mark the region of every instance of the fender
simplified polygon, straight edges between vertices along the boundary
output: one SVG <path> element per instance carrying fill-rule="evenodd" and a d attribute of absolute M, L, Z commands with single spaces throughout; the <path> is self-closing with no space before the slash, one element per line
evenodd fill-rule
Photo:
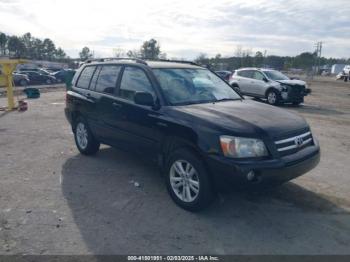
<path fill-rule="evenodd" d="M 280 97 L 281 93 L 281 90 L 280 90 L 273 86 L 270 86 L 270 88 L 269 86 L 265 92 L 265 97 L 267 97 L 267 94 L 272 90 L 276 92 L 278 96 L 279 95 Z"/>

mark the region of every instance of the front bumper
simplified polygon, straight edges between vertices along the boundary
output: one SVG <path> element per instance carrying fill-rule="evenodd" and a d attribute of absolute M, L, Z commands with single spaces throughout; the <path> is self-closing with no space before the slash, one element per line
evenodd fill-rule
<path fill-rule="evenodd" d="M 281 97 L 284 103 L 285 102 L 304 102 L 304 97 L 310 94 L 311 94 L 312 90 L 309 88 L 305 88 L 304 90 L 298 91 L 293 91 L 281 92 Z"/>
<path fill-rule="evenodd" d="M 317 166 L 320 160 L 320 149 L 318 145 L 313 145 L 302 150 L 294 154 L 279 158 L 279 159 L 240 161 L 226 158 L 226 157 L 214 155 L 208 157 L 207 162 L 213 178 L 213 182 L 218 186 L 227 186 L 227 184 L 237 184 L 242 185 L 261 184 L 268 185 L 279 184 L 288 181 L 304 174 Z M 247 176 L 250 171 L 254 171 L 257 179 L 252 181 L 247 180 Z"/>

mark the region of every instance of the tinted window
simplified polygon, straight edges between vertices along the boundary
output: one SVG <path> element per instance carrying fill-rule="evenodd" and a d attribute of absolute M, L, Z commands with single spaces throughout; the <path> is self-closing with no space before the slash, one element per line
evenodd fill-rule
<path fill-rule="evenodd" d="M 134 101 L 134 94 L 137 92 L 148 92 L 152 94 L 155 98 L 155 94 L 151 84 L 144 71 L 141 69 L 134 67 L 126 67 L 124 71 L 120 87 L 120 96 L 123 98 Z"/>
<path fill-rule="evenodd" d="M 97 67 L 93 76 L 90 84 L 90 88 L 91 90 L 95 90 L 97 81 L 99 75 L 100 69 L 101 71 L 101 66 L 97 66 Z"/>
<path fill-rule="evenodd" d="M 240 76 L 248 78 L 252 78 L 252 75 L 253 71 L 249 70 L 241 70 L 243 71 L 239 71 L 236 73 Z"/>
<path fill-rule="evenodd" d="M 95 66 L 89 66 L 84 68 L 79 78 L 76 86 L 80 88 L 88 89 L 90 81 L 95 69 Z"/>
<path fill-rule="evenodd" d="M 116 88 L 116 85 L 119 74 L 121 68 L 120 66 L 112 65 L 104 65 L 106 66 L 102 66 L 102 68 L 99 74 L 96 86 L 96 91 L 106 93 L 113 94 Z"/>

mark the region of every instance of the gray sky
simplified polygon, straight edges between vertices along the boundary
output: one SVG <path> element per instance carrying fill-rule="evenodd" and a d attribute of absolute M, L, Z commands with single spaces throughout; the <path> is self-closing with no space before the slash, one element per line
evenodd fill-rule
<path fill-rule="evenodd" d="M 315 42 L 324 41 L 323 55 L 327 57 L 350 57 L 350 0 L 305 0 L 301 1 L 253 0 L 227 0 L 132 0 L 114 1 L 100 0 L 96 1 L 80 0 L 0 0 L 0 30 L 6 33 L 20 35 L 30 31 L 35 36 L 40 38 L 49 37 L 72 57 L 76 57 L 83 46 L 88 46 L 95 51 L 96 56 L 109 56 L 113 54 L 113 50 L 119 48 L 127 50 L 139 48 L 143 41 L 154 38 L 160 41 L 162 51 L 167 53 L 169 57 L 192 59 L 202 52 L 210 56 L 220 53 L 225 56 L 233 55 L 238 45 L 245 49 L 249 48 L 254 52 L 267 50 L 267 54 L 284 55 L 296 55 L 305 51 L 313 51 Z"/>

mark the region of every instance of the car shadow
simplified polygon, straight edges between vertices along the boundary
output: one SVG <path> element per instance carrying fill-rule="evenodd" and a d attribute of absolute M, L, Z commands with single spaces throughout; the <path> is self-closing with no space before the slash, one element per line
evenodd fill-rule
<path fill-rule="evenodd" d="M 242 191 L 222 193 L 208 209 L 198 213 L 190 213 L 176 206 L 171 200 L 166 191 L 163 179 L 155 166 L 146 160 L 106 146 L 95 156 L 89 157 L 78 154 L 66 160 L 62 168 L 62 191 L 71 210 L 74 220 L 89 250 L 94 254 L 193 254 L 208 253 L 217 254 L 257 252 L 271 251 L 275 253 L 277 249 L 288 252 L 315 250 L 320 247 L 317 242 L 308 243 L 307 249 L 303 245 L 311 238 L 325 238 L 332 226 L 332 234 L 338 233 L 338 229 L 331 225 L 332 221 L 324 218 L 324 215 L 347 214 L 347 211 L 323 197 L 296 184 L 290 182 L 278 188 L 261 191 Z M 346 244 L 347 238 L 340 233 L 336 236 Z M 350 225 L 338 222 L 339 230 L 345 227 L 349 229 Z M 293 248 L 289 247 L 297 240 L 301 242 Z M 268 237 L 268 242 L 263 241 Z"/>

